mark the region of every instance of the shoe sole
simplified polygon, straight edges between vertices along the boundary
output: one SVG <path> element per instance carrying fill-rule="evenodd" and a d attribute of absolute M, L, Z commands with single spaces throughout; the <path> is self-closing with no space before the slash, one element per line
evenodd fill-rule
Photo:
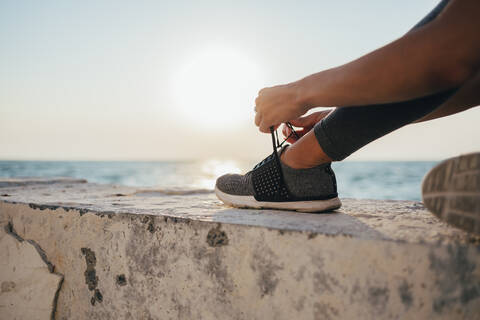
<path fill-rule="evenodd" d="M 480 153 L 472 153 L 443 161 L 429 171 L 422 181 L 422 194 L 423 202 L 426 207 L 430 211 L 440 219 L 452 225 L 471 233 L 480 234 Z"/>
<path fill-rule="evenodd" d="M 341 207 L 341 202 L 338 197 L 326 200 L 304 201 L 278 202 L 266 202 L 258 201 L 252 196 L 246 196 L 232 195 L 222 192 L 215 186 L 215 194 L 224 203 L 233 207 L 240 208 L 265 209 L 275 209 L 295 211 L 312 213 L 313 212 L 321 212 L 334 210 Z"/>

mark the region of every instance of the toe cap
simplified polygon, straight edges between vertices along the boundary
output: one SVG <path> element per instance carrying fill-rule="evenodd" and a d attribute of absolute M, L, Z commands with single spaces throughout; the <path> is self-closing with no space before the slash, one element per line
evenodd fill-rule
<path fill-rule="evenodd" d="M 217 179 L 216 183 L 216 187 L 221 191 L 228 194 L 236 195 L 249 196 L 253 195 L 253 186 L 251 180 L 250 175 L 229 174 L 225 174 Z"/>

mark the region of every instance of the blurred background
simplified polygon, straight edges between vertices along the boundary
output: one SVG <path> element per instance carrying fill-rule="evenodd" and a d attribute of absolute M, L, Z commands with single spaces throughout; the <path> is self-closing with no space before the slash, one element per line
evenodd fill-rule
<path fill-rule="evenodd" d="M 317 1 L 19 1 L 1 0 L 0 5 L 0 176 L 66 175 L 84 177 L 93 182 L 180 188 L 213 188 L 215 177 L 226 172 L 244 172 L 271 152 L 270 136 L 259 133 L 253 123 L 254 98 L 260 88 L 294 81 L 312 73 L 343 64 L 400 37 L 437 4 L 435 0 Z M 480 108 L 447 118 L 405 127 L 365 147 L 342 163 L 335 164 L 341 195 L 352 197 L 403 199 L 419 199 L 419 184 L 424 173 L 440 159 L 477 150 L 480 139 Z"/>

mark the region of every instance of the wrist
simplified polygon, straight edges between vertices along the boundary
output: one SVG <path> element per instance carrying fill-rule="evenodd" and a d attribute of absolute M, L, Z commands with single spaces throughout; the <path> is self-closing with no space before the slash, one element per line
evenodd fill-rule
<path fill-rule="evenodd" d="M 289 93 L 292 104 L 294 107 L 296 111 L 300 112 L 300 115 L 305 113 L 306 112 L 310 109 L 304 102 L 304 90 L 303 85 L 299 82 L 301 81 L 295 81 L 289 83 L 285 85 L 285 88 L 289 90 Z"/>
<path fill-rule="evenodd" d="M 318 90 L 315 90 L 314 82 L 311 75 L 297 81 L 297 100 L 299 104 L 303 107 L 303 111 L 306 112 L 318 105 L 315 103 L 316 97 L 319 94 Z"/>
<path fill-rule="evenodd" d="M 329 107 L 333 106 L 332 101 L 332 94 L 334 86 L 332 82 L 336 75 L 336 68 L 315 73 L 297 81 L 298 99 L 301 104 L 307 107 L 306 111 L 316 107 Z"/>

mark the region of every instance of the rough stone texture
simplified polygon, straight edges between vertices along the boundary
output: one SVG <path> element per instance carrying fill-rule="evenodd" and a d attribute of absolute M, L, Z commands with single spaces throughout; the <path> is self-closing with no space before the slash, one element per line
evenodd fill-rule
<path fill-rule="evenodd" d="M 51 319 L 55 312 L 57 294 L 63 281 L 63 276 L 53 272 L 53 268 L 49 262 L 44 260 L 45 256 L 40 247 L 33 241 L 26 241 L 16 234 L 9 224 L 5 223 L 2 215 L 0 234 L 0 282 L 1 286 L 0 293 L 0 319 Z"/>
<path fill-rule="evenodd" d="M 441 223 L 417 202 L 343 199 L 343 208 L 331 214 L 313 214 L 267 210 L 240 210 L 223 206 L 212 193 L 204 190 L 142 190 L 126 187 L 60 181 L 56 183 L 12 186 L 0 188 L 0 221 L 11 224 L 21 238 L 34 240 L 45 252 L 47 258 L 65 278 L 58 298 L 56 319 L 111 319 L 124 318 L 157 319 L 371 319 L 435 318 L 442 319 L 476 319 L 480 313 L 480 240 Z"/>

